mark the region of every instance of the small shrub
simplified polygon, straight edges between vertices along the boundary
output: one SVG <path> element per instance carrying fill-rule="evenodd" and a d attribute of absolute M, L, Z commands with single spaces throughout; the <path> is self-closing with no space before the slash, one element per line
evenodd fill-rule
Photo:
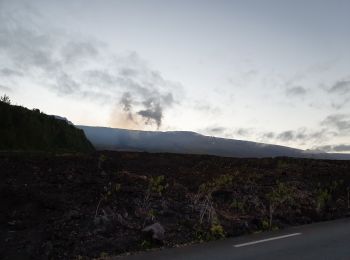
<path fill-rule="evenodd" d="M 210 182 L 205 183 L 200 185 L 199 188 L 199 193 L 205 194 L 212 195 L 212 193 L 226 187 L 232 186 L 234 177 L 231 175 L 226 174 L 218 176 L 216 179 L 215 179 Z"/>
<path fill-rule="evenodd" d="M 207 216 L 207 221 L 212 224 L 216 217 L 216 213 L 212 197 L 212 194 L 220 189 L 232 186 L 234 177 L 228 174 L 218 176 L 216 179 L 215 179 L 210 182 L 204 183 L 199 186 L 198 192 L 194 198 L 193 202 L 194 206 L 199 212 L 199 220 L 201 224 L 203 221 Z"/>
<path fill-rule="evenodd" d="M 321 188 L 317 190 L 316 195 L 316 210 L 317 212 L 321 212 L 326 206 L 328 204 L 332 197 L 330 193 L 329 193 L 327 189 L 321 189 Z"/>
<path fill-rule="evenodd" d="M 261 225 L 262 230 L 266 230 L 270 229 L 270 227 L 269 220 L 265 219 L 263 219 L 262 218 Z"/>
<path fill-rule="evenodd" d="M 220 223 L 217 222 L 219 221 L 215 221 L 211 226 L 210 231 L 213 239 L 225 238 L 223 237 L 225 237 L 225 233 L 223 228 Z"/>
<path fill-rule="evenodd" d="M 141 211 L 145 213 L 145 217 L 144 224 L 149 219 L 153 221 L 155 218 L 155 212 L 151 207 L 151 201 L 152 194 L 156 194 L 160 196 L 161 196 L 164 191 L 168 186 L 167 184 L 164 184 L 165 177 L 163 175 L 159 176 L 151 177 L 148 184 L 148 187 L 145 194 L 143 201 L 141 205 Z"/>
<path fill-rule="evenodd" d="M 226 235 L 224 230 L 222 226 L 216 218 L 211 225 L 209 229 L 206 228 L 201 225 L 196 225 L 195 228 L 195 236 L 196 240 L 200 242 L 216 240 L 217 239 L 225 238 Z"/>

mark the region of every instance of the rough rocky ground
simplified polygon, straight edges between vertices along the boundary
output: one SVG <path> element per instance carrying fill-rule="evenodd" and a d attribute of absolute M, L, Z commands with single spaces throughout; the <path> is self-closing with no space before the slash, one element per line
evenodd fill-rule
<path fill-rule="evenodd" d="M 283 227 L 348 216 L 349 211 L 350 161 L 334 161 L 282 158 L 248 159 L 223 158 L 212 156 L 118 152 L 100 152 L 89 155 L 0 154 L 0 259 L 89 259 L 121 254 L 163 246 L 170 247 L 182 244 L 204 241 Z M 155 223 L 165 230 L 163 235 L 141 232 L 144 228 Z"/>

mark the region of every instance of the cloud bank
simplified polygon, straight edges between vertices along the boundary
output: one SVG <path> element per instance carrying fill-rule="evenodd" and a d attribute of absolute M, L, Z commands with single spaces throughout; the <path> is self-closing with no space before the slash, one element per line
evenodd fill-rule
<path fill-rule="evenodd" d="M 109 52 L 105 44 L 90 38 L 82 36 L 77 36 L 45 24 L 44 18 L 38 13 L 26 6 L 15 8 L 8 2 L 4 2 L 0 11 L 0 59 L 4 62 L 0 63 L 0 79 L 17 83 L 16 79 L 20 77 L 50 89 L 61 96 L 73 96 L 89 100 L 104 105 L 114 106 L 112 118 L 121 116 L 126 120 L 130 120 L 137 128 L 141 128 L 145 125 L 153 125 L 161 127 L 165 111 L 173 106 L 177 101 L 175 97 L 178 89 L 182 88 L 180 84 L 164 79 L 159 72 L 149 67 L 147 63 L 135 52 L 117 54 Z"/>

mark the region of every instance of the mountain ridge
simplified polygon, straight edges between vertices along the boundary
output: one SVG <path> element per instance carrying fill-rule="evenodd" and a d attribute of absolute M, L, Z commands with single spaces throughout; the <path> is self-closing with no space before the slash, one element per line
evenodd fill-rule
<path fill-rule="evenodd" d="M 132 130 L 116 128 L 77 125 L 77 127 L 83 130 L 90 141 L 98 150 L 131 151 L 180 153 L 187 154 L 204 154 L 229 157 L 248 158 L 278 157 L 282 156 L 300 158 L 331 159 L 346 160 L 350 160 L 350 154 L 321 153 L 278 145 L 217 137 L 203 135 L 192 131 L 152 131 Z"/>

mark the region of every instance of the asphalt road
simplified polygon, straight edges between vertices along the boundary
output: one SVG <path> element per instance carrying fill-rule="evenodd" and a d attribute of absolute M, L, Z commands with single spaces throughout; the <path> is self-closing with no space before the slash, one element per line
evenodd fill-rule
<path fill-rule="evenodd" d="M 350 260 L 350 219 L 339 220 L 308 225 L 290 228 L 279 231 L 262 233 L 223 240 L 179 248 L 168 249 L 152 252 L 148 252 L 122 258 L 126 260 L 134 260 L 138 259 L 142 260 L 175 259 L 203 260 L 212 259 L 216 260 L 225 259 L 243 259 L 247 260 L 258 259 L 278 260 L 297 259 L 325 259 L 329 260 L 338 259 Z"/>

